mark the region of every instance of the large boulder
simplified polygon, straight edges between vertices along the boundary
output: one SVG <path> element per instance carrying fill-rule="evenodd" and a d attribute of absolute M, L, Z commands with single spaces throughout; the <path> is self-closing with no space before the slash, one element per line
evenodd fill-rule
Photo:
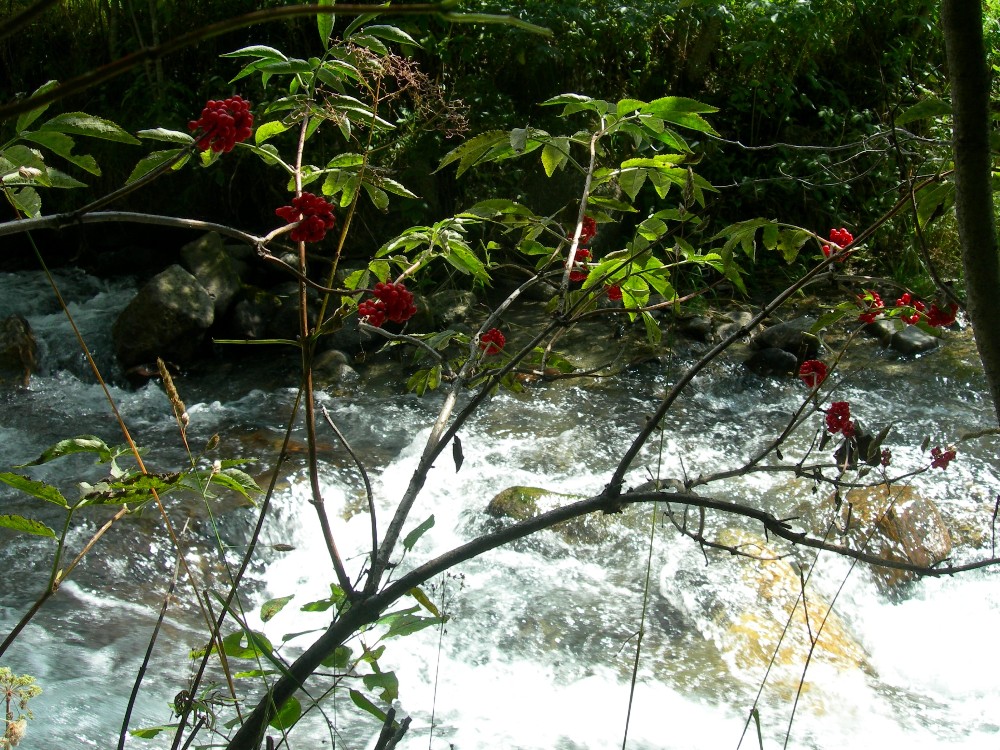
<path fill-rule="evenodd" d="M 935 503 L 921 496 L 909 486 L 887 486 L 883 484 L 872 488 L 856 488 L 848 492 L 840 510 L 843 522 L 847 527 L 848 538 L 855 547 L 889 560 L 924 567 L 932 566 L 948 558 L 952 550 L 951 536 Z M 873 567 L 873 573 L 878 584 L 885 590 L 890 590 L 912 579 L 914 575 L 906 571 L 890 568 Z"/>
<path fill-rule="evenodd" d="M 225 312 L 241 287 L 241 281 L 234 263 L 227 251 L 221 237 L 215 232 L 210 232 L 181 248 L 180 253 L 183 265 L 198 281 L 214 301 L 215 314 L 218 319 Z"/>
<path fill-rule="evenodd" d="M 938 338 L 926 333 L 915 326 L 907 325 L 900 328 L 900 322 L 896 320 L 879 319 L 865 326 L 866 333 L 878 339 L 882 346 L 906 355 L 918 354 L 938 348 L 940 342 Z"/>
<path fill-rule="evenodd" d="M 781 349 L 796 356 L 799 361 L 816 357 L 820 349 L 820 342 L 818 337 L 810 331 L 817 322 L 815 318 L 808 316 L 803 316 L 771 326 L 752 337 L 749 345 L 754 349 L 763 349 L 774 348 Z"/>
<path fill-rule="evenodd" d="M 180 364 L 190 362 L 202 346 L 205 332 L 214 322 L 215 301 L 193 275 L 178 265 L 172 265 L 145 284 L 115 321 L 112 330 L 115 352 L 121 365 L 127 369 L 153 361 L 158 357 Z"/>
<path fill-rule="evenodd" d="M 28 385 L 31 374 L 37 370 L 37 345 L 31 326 L 23 316 L 14 314 L 0 321 L 0 386 L 18 385 L 24 387 Z"/>
<path fill-rule="evenodd" d="M 723 529 L 714 541 L 741 553 L 706 565 L 698 552 L 670 559 L 660 573 L 660 590 L 665 599 L 691 619 L 703 636 L 713 643 L 734 677 L 756 681 L 764 668 L 773 661 L 768 685 L 784 697 L 793 695 L 806 664 L 811 665 L 806 677 L 806 688 L 811 677 L 824 669 L 846 672 L 870 669 L 866 652 L 845 621 L 839 617 L 823 594 L 808 584 L 803 598 L 803 579 L 781 551 L 756 534 L 740 529 Z"/>

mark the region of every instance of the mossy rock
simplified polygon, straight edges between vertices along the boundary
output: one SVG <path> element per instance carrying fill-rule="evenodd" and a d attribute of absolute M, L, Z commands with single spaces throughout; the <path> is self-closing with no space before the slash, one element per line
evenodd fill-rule
<path fill-rule="evenodd" d="M 538 502 L 540 498 L 554 494 L 556 494 L 542 488 L 521 486 L 513 486 L 505 489 L 496 495 L 489 503 L 486 508 L 486 513 L 495 518 L 506 518 L 516 521 L 523 521 L 531 518 L 539 514 Z"/>

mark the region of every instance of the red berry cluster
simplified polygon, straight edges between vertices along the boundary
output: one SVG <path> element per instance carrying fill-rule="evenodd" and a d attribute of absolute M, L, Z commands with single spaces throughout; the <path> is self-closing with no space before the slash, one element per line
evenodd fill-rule
<path fill-rule="evenodd" d="M 903 321 L 909 324 L 917 324 L 923 316 L 927 324 L 933 327 L 946 327 L 952 325 L 956 319 L 958 308 L 957 304 L 951 303 L 946 309 L 942 309 L 934 302 L 928 310 L 924 302 L 912 297 L 911 293 L 907 292 L 896 300 L 896 307 L 908 308 L 908 312 L 904 311 L 900 316 Z"/>
<path fill-rule="evenodd" d="M 824 362 L 816 360 L 807 360 L 802 363 L 798 374 L 807 387 L 811 389 L 815 388 L 824 382 L 828 373 L 828 369 Z"/>
<path fill-rule="evenodd" d="M 833 402 L 827 411 L 825 419 L 827 428 L 829 432 L 835 434 L 840 433 L 849 438 L 855 434 L 855 426 L 850 417 L 850 406 L 848 402 L 842 401 L 837 402 Z"/>
<path fill-rule="evenodd" d="M 838 246 L 838 251 L 851 244 L 854 240 L 853 235 L 844 228 L 838 229 L 831 229 L 829 237 L 830 241 Z M 829 257 L 834 252 L 829 244 L 824 244 L 822 248 L 824 256 Z M 841 263 L 846 259 L 846 255 L 839 259 Z"/>
<path fill-rule="evenodd" d="M 396 323 L 402 323 L 410 319 L 417 311 L 413 301 L 413 296 L 402 283 L 380 283 L 376 284 L 372 292 L 374 298 L 358 303 L 358 316 L 372 326 L 379 327 L 387 320 Z"/>
<path fill-rule="evenodd" d="M 569 275 L 570 282 L 582 282 L 587 278 L 586 263 L 591 257 L 590 251 L 583 248 L 593 239 L 597 232 L 597 224 L 595 219 L 589 216 L 585 216 L 582 224 L 579 241 L 579 246 L 575 254 L 574 263 Z M 568 239 L 572 240 L 572 235 L 569 235 Z"/>
<path fill-rule="evenodd" d="M 500 353 L 504 347 L 506 339 L 502 333 L 496 328 L 492 328 L 479 336 L 479 347 L 483 350 L 485 355 L 496 355 Z"/>
<path fill-rule="evenodd" d="M 956 456 L 956 451 L 953 447 L 945 451 L 940 447 L 936 447 L 931 450 L 932 461 L 930 465 L 934 468 L 946 469 L 948 465 Z"/>
<path fill-rule="evenodd" d="M 223 101 L 209 100 L 203 110 L 199 119 L 189 122 L 188 126 L 191 131 L 201 130 L 202 134 L 197 141 L 198 147 L 210 149 L 215 152 L 230 152 L 237 143 L 246 140 L 252 134 L 253 117 L 249 110 L 250 103 L 236 95 Z"/>
<path fill-rule="evenodd" d="M 293 241 L 314 242 L 322 240 L 326 233 L 334 226 L 335 220 L 333 213 L 333 206 L 323 198 L 309 193 L 304 193 L 292 200 L 292 205 L 279 207 L 275 211 L 276 215 L 290 223 L 299 222 L 297 226 L 290 232 L 290 237 Z"/>
<path fill-rule="evenodd" d="M 870 324 L 883 312 L 885 308 L 882 300 L 879 294 L 873 290 L 866 290 L 865 294 L 858 297 L 858 302 L 863 312 L 858 316 L 858 321 Z"/>
<path fill-rule="evenodd" d="M 622 300 L 623 296 L 621 287 L 617 284 L 613 284 L 606 287 L 606 292 L 608 300 L 613 301 L 618 301 Z"/>

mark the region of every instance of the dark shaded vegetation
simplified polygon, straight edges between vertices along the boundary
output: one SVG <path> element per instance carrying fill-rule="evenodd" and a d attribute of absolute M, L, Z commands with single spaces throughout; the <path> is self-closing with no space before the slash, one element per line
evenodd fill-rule
<path fill-rule="evenodd" d="M 712 123 L 727 141 L 696 144 L 705 157 L 698 172 L 723 190 L 711 206 L 703 238 L 735 219 L 758 215 L 825 230 L 831 226 L 861 227 L 898 199 L 906 180 L 937 168 L 930 158 L 944 151 L 947 132 L 914 122 L 913 141 L 892 136 L 892 122 L 906 108 L 929 95 L 944 96 L 943 53 L 935 1 L 909 0 L 888 5 L 874 0 L 806 2 L 662 2 L 651 0 L 577 2 L 520 0 L 469 0 L 463 10 L 510 13 L 553 29 L 552 40 L 504 26 L 451 26 L 433 18 L 406 17 L 392 20 L 422 42 L 423 49 L 407 50 L 450 102 L 464 102 L 470 133 L 524 126 L 556 128 L 555 113 L 537 102 L 569 90 L 612 100 L 630 96 L 646 100 L 669 94 L 695 97 L 720 108 Z M 141 47 L 151 45 L 223 17 L 283 3 L 230 0 L 224 3 L 178 2 L 123 3 L 95 0 L 57 5 L 32 30 L 0 41 L 0 90 L 26 95 L 50 77 L 64 80 Z M 182 130 L 208 97 L 239 92 L 259 106 L 266 104 L 250 79 L 228 83 L 240 67 L 217 56 L 251 43 L 272 45 L 304 57 L 322 53 L 311 18 L 235 31 L 140 67 L 87 94 L 59 103 L 63 109 L 103 112 L 131 131 L 156 125 Z M 415 221 L 433 221 L 489 196 L 546 195 L 541 211 L 556 211 L 578 191 L 564 172 L 549 180 L 538 166 L 479 170 L 456 181 L 453 170 L 432 173 L 440 158 L 462 138 L 419 122 L 412 106 L 399 107 L 400 128 L 387 163 L 423 200 L 395 202 L 386 215 L 370 207 L 359 216 L 354 251 L 363 255 Z M 256 232 L 273 226 L 272 208 L 284 195 L 273 174 L 256 159 L 234 152 L 227 169 L 191 170 L 163 191 L 140 192 L 121 201 L 117 208 L 223 220 Z M 879 273 L 917 276 L 918 265 L 902 218 L 896 232 L 881 232 L 874 240 Z M 99 143 L 94 152 L 105 173 L 86 180 L 101 192 L 119 186 L 143 153 L 142 148 Z M 134 237 L 127 228 L 83 241 L 121 246 L 159 244 L 154 237 Z M 69 190 L 47 197 L 46 212 L 76 208 L 83 196 Z M 758 258 L 758 279 L 790 273 L 779 259 Z M 318 151 L 332 154 L 345 147 L 331 135 Z M 639 195 L 640 214 L 656 197 Z M 23 0 L 9 6 L 15 11 L 30 4 Z"/>

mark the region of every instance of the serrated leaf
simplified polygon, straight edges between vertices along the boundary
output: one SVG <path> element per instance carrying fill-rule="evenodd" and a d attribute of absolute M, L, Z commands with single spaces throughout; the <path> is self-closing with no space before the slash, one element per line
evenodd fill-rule
<path fill-rule="evenodd" d="M 948 210 L 954 202 L 955 192 L 955 185 L 948 180 L 921 190 L 917 197 L 917 218 L 921 229 L 926 228 L 928 224 L 942 212 Z"/>
<path fill-rule="evenodd" d="M 136 135 L 140 138 L 176 143 L 186 145 L 191 145 L 194 141 L 193 136 L 185 132 L 172 130 L 159 127 L 158 128 L 148 129 L 138 131 Z"/>
<path fill-rule="evenodd" d="M 321 45 L 324 50 L 328 47 L 335 20 L 334 14 L 330 13 L 317 14 L 317 27 L 320 38 Z M 332 7 L 337 0 L 318 0 L 319 6 L 328 6 Z"/>
<path fill-rule="evenodd" d="M 646 332 L 647 340 L 651 345 L 655 346 L 659 344 L 662 337 L 662 332 L 657 322 L 650 313 L 643 311 L 641 315 Z"/>
<path fill-rule="evenodd" d="M 261 45 L 252 45 L 232 52 L 221 54 L 220 57 L 256 57 L 265 59 L 284 60 L 288 59 L 282 52 L 272 47 Z"/>
<path fill-rule="evenodd" d="M 40 195 L 33 187 L 27 186 L 9 194 L 10 199 L 16 208 L 30 218 L 40 217 L 42 204 Z"/>
<path fill-rule="evenodd" d="M 459 161 L 456 177 L 459 177 L 494 147 L 509 140 L 509 135 L 508 131 L 495 130 L 483 133 L 467 141 L 444 156 L 435 171 L 439 171 L 453 162 Z"/>
<path fill-rule="evenodd" d="M 55 532 L 50 528 L 38 521 L 13 514 L 0 514 L 0 527 L 4 527 L 16 531 L 44 537 L 55 538 Z"/>
<path fill-rule="evenodd" d="M 87 155 L 74 155 L 72 151 L 76 142 L 68 135 L 52 131 L 36 131 L 22 134 L 23 138 L 42 146 L 88 172 L 97 176 L 102 174 L 93 156 Z"/>
<path fill-rule="evenodd" d="M 271 599 L 262 604 L 260 611 L 260 618 L 262 622 L 267 622 L 279 613 L 294 597 L 294 595 L 288 595 L 288 596 Z"/>
<path fill-rule="evenodd" d="M 409 552 L 424 533 L 434 526 L 435 522 L 435 518 L 433 514 L 406 535 L 402 543 L 406 550 Z"/>
<path fill-rule="evenodd" d="M 46 104 L 23 113 L 18 118 L 16 122 L 15 129 L 19 134 L 32 124 L 47 110 L 50 105 Z M 45 93 L 53 89 L 58 85 L 58 81 L 54 80 L 49 80 L 33 92 L 31 97 L 35 97 Z"/>
<path fill-rule="evenodd" d="M 42 500 L 67 508 L 68 502 L 56 487 L 43 482 L 9 472 L 1 472 L 0 477 L 1 481 L 20 491 Z"/>
<path fill-rule="evenodd" d="M 562 168 L 568 161 L 569 143 L 569 139 L 564 137 L 553 138 L 550 142 L 545 143 L 542 149 L 541 159 L 544 171 L 549 178 L 558 170 Z"/>
<path fill-rule="evenodd" d="M 371 25 L 364 28 L 364 33 L 381 39 L 399 44 L 404 44 L 418 47 L 422 46 L 410 35 L 397 27 L 389 25 Z"/>
<path fill-rule="evenodd" d="M 72 454 L 84 452 L 98 454 L 98 461 L 105 461 L 111 458 L 111 450 L 103 440 L 96 436 L 86 435 L 60 441 L 42 452 L 39 457 L 30 462 L 13 467 L 20 468 L 38 465 Z"/>
<path fill-rule="evenodd" d="M 603 196 L 591 196 L 588 201 L 589 205 L 614 211 L 634 213 L 638 210 L 628 203 Z"/>
<path fill-rule="evenodd" d="M 180 153 L 181 149 L 172 149 L 152 152 L 141 159 L 133 169 L 126 181 L 126 185 L 130 184 L 140 179 L 147 174 L 173 159 Z"/>
<path fill-rule="evenodd" d="M 624 169 L 619 175 L 618 182 L 623 191 L 634 201 L 647 177 L 647 170 L 639 168 Z"/>
<path fill-rule="evenodd" d="M 40 130 L 80 135 L 129 144 L 139 144 L 138 140 L 112 121 L 80 112 L 72 112 L 59 115 L 50 119 L 40 126 Z"/>
<path fill-rule="evenodd" d="M 389 203 L 388 193 L 380 188 L 366 181 L 361 184 L 373 205 L 379 210 L 384 212 L 388 209 Z"/>
<path fill-rule="evenodd" d="M 289 130 L 290 126 L 278 120 L 264 123 L 257 128 L 254 134 L 254 141 L 258 146 L 265 142 L 269 139 L 279 134 Z"/>

